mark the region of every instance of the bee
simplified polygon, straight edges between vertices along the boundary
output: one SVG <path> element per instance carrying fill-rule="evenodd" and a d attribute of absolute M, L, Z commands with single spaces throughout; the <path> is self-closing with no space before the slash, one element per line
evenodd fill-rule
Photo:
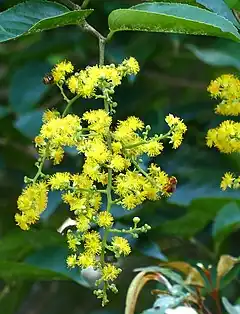
<path fill-rule="evenodd" d="M 175 192 L 177 183 L 177 181 L 176 177 L 172 176 L 171 178 L 170 176 L 168 183 L 165 188 L 166 189 L 164 189 L 166 193 L 171 193 Z"/>
<path fill-rule="evenodd" d="M 42 81 L 45 85 L 48 85 L 53 84 L 54 80 L 54 79 L 51 73 L 46 74 L 43 78 Z"/>

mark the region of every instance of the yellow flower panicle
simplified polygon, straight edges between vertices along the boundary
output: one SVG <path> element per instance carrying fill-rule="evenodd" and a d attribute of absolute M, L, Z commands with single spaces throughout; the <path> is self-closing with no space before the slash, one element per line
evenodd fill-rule
<path fill-rule="evenodd" d="M 214 146 L 215 147 L 220 151 L 224 153 L 228 153 L 239 152 L 240 150 L 240 123 L 229 120 L 227 120 L 223 122 L 215 129 L 210 129 L 207 134 L 206 141 L 207 139 L 207 145 L 210 147 Z"/>
<path fill-rule="evenodd" d="M 176 117 L 171 114 L 169 114 L 165 119 L 166 122 L 170 128 L 170 143 L 172 143 L 174 149 L 178 148 L 181 144 L 183 139 L 183 136 L 187 130 L 187 128 L 183 121 Z"/>
<path fill-rule="evenodd" d="M 39 219 L 42 212 L 46 209 L 47 205 L 48 186 L 46 182 L 41 182 L 37 183 L 34 183 L 27 186 L 19 197 L 17 202 L 18 208 L 22 214 L 17 213 L 15 216 L 15 219 L 20 228 L 24 230 L 28 230 L 30 225 L 36 223 Z"/>
<path fill-rule="evenodd" d="M 220 104 L 218 104 L 214 111 L 218 114 L 225 115 L 229 115 L 236 116 L 240 114 L 240 80 L 236 77 L 232 75 L 226 74 L 228 75 L 223 75 L 218 78 L 215 80 L 211 81 L 210 86 L 209 84 L 208 91 L 210 92 L 211 96 L 215 98 L 219 98 L 222 100 Z"/>
<path fill-rule="evenodd" d="M 83 98 L 100 98 L 104 100 L 105 109 L 89 110 L 84 113 L 81 118 L 73 114 L 66 114 L 67 109 L 62 116 L 57 110 L 46 110 L 42 118 L 43 122 L 39 135 L 35 139 L 35 145 L 40 156 L 37 164 L 38 172 L 35 178 L 36 183 L 30 183 L 18 199 L 18 207 L 21 213 L 15 216 L 17 222 L 22 229 L 28 229 L 30 225 L 36 222 L 47 205 L 47 198 L 48 190 L 61 192 L 62 201 L 69 206 L 69 210 L 75 215 L 74 230 L 67 233 L 67 241 L 71 254 L 67 259 L 67 264 L 69 268 L 78 267 L 84 268 L 92 267 L 101 274 L 101 278 L 95 284 L 102 283 L 105 287 L 96 291 L 96 295 L 106 303 L 107 299 L 106 290 L 116 292 L 117 288 L 110 282 L 116 279 L 122 270 L 105 261 L 105 253 L 112 251 L 117 258 L 129 255 L 131 251 L 130 243 L 122 236 L 115 236 L 108 242 L 108 232 L 122 233 L 120 229 L 113 229 L 114 223 L 114 218 L 110 212 L 112 204 L 120 205 L 124 208 L 130 210 L 141 204 L 146 200 L 154 201 L 171 194 L 173 190 L 169 184 L 171 178 L 155 164 L 151 164 L 144 170 L 141 165 L 141 158 L 145 153 L 150 157 L 158 156 L 164 150 L 163 139 L 169 139 L 175 149 L 181 144 L 186 127 L 182 120 L 172 115 L 165 117 L 170 130 L 166 135 L 158 134 L 149 135 L 151 128 L 147 126 L 137 117 L 131 116 L 121 121 L 113 121 L 112 115 L 117 105 L 113 100 L 114 88 L 121 84 L 123 78 L 129 75 L 136 75 L 139 71 L 139 63 L 132 57 L 118 65 L 92 66 L 74 73 L 72 62 L 64 61 L 56 65 L 52 71 L 53 78 L 67 102 L 71 102 L 64 93 L 63 83 L 74 94 Z M 81 157 L 81 173 L 57 172 L 52 175 L 46 175 L 42 173 L 43 164 L 45 160 L 51 160 L 55 166 L 62 162 L 66 147 L 73 147 Z M 138 232 L 147 232 L 151 226 L 145 225 L 137 228 L 136 218 L 133 227 L 123 231 L 137 237 Z M 104 235 L 91 229 L 98 228 L 103 228 Z M 107 199 L 107 206 L 103 205 Z"/>
<path fill-rule="evenodd" d="M 240 80 L 233 75 L 229 74 L 225 74 L 212 81 L 208 87 L 208 91 L 209 91 L 212 97 L 222 99 L 215 109 L 215 113 L 222 115 L 226 115 L 237 116 L 240 114 Z M 206 139 L 207 146 L 217 148 L 220 152 L 228 154 L 233 153 L 240 153 L 240 123 L 230 120 L 224 120 L 218 127 L 208 130 L 207 134 Z M 222 178 L 220 186 L 222 190 L 226 190 L 228 188 L 233 188 L 235 189 L 240 187 L 240 179 L 234 177 L 232 173 L 226 172 Z"/>
<path fill-rule="evenodd" d="M 89 66 L 84 70 L 77 72 L 73 75 L 67 80 L 67 85 L 69 89 L 72 93 L 80 95 L 85 98 L 97 97 L 96 93 L 97 89 L 105 89 L 107 84 L 108 88 L 114 88 L 121 84 L 122 78 L 127 75 L 136 75 L 139 71 L 139 65 L 136 59 L 132 58 L 124 60 L 118 67 L 113 64 L 109 65 L 101 66 L 96 65 L 91 67 Z M 56 69 L 54 73 L 54 78 L 56 82 L 65 79 L 65 73 L 63 76 L 59 75 L 59 71 L 57 71 L 58 76 L 55 73 Z"/>

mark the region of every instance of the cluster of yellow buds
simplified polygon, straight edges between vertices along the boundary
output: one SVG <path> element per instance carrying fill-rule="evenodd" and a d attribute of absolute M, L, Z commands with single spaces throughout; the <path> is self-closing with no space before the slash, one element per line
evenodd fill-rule
<path fill-rule="evenodd" d="M 100 279 L 95 283 L 103 287 L 95 291 L 96 296 L 102 299 L 104 305 L 107 301 L 107 290 L 118 291 L 113 283 L 122 270 L 115 265 L 106 261 L 105 256 L 106 252 L 113 252 L 116 258 L 129 255 L 131 251 L 130 244 L 123 234 L 129 234 L 136 238 L 140 232 L 146 232 L 151 228 L 146 224 L 139 227 L 140 218 L 134 216 L 132 228 L 119 230 L 114 228 L 114 218 L 111 212 L 112 204 L 119 205 L 129 211 L 147 200 L 154 201 L 159 199 L 163 196 L 170 196 L 173 191 L 172 184 L 176 184 L 176 179 L 167 175 L 161 168 L 154 163 L 150 163 L 146 169 L 141 168 L 143 154 L 153 157 L 160 155 L 164 147 L 162 142 L 168 138 L 174 149 L 181 144 L 186 127 L 182 120 L 170 114 L 165 118 L 170 130 L 165 134 L 156 134 L 150 135 L 151 127 L 146 125 L 138 118 L 132 115 L 123 121 L 118 121 L 113 125 L 112 116 L 114 104 L 112 97 L 114 87 L 120 84 L 122 78 L 127 75 L 136 74 L 139 70 L 139 66 L 135 58 L 130 58 L 119 65 L 93 66 L 75 73 L 71 63 L 65 61 L 55 66 L 52 72 L 55 82 L 59 87 L 69 105 L 72 101 L 67 98 L 63 89 L 63 83 L 67 86 L 71 92 L 84 97 L 102 98 L 104 103 L 104 109 L 86 111 L 81 117 L 73 114 L 67 114 L 66 109 L 62 115 L 56 110 L 47 110 L 43 116 L 43 124 L 39 134 L 35 139 L 35 144 L 39 154 L 39 159 L 37 163 L 38 171 L 34 179 L 26 178 L 27 186 L 18 200 L 18 207 L 21 213 L 16 215 L 16 221 L 21 228 L 26 230 L 40 218 L 40 214 L 45 210 L 49 191 L 61 191 L 62 200 L 75 215 L 76 229 L 67 233 L 67 240 L 71 253 L 67 259 L 68 267 L 74 267 L 78 266 L 84 269 L 91 267 L 100 272 Z M 47 175 L 42 172 L 44 160 L 52 160 L 54 164 L 59 164 L 63 160 L 65 147 L 74 147 L 83 157 L 84 162 L 80 173 L 58 172 L 52 175 Z M 99 233 L 99 228 L 103 228 L 103 236 Z M 109 234 L 113 235 L 109 241 Z"/>
<path fill-rule="evenodd" d="M 211 81 L 208 90 L 212 97 L 221 99 L 221 103 L 216 106 L 215 111 L 218 114 L 223 115 L 238 116 L 240 113 L 240 80 L 236 77 L 232 75 L 223 75 L 215 80 Z M 232 120 L 226 120 L 217 127 L 208 131 L 206 139 L 207 141 L 207 145 L 210 147 L 215 146 L 220 152 L 227 153 L 240 152 L 240 123 Z M 224 191 L 228 187 L 239 188 L 239 179 L 235 178 L 231 173 L 227 173 L 222 177 L 221 187 Z"/>

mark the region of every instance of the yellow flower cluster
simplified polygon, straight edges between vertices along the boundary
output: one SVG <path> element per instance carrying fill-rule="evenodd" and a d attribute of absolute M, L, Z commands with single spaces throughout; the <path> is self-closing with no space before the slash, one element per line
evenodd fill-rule
<path fill-rule="evenodd" d="M 216 106 L 215 111 L 218 114 L 225 115 L 229 115 L 236 116 L 240 114 L 240 80 L 234 76 L 232 75 L 226 74 L 228 75 L 223 75 L 215 80 L 211 81 L 210 86 L 209 84 L 208 90 L 212 96 L 213 97 L 222 99 L 221 103 Z"/>
<path fill-rule="evenodd" d="M 132 57 L 131 58 L 124 60 L 120 65 L 116 66 L 113 64 L 104 66 L 100 66 L 96 65 L 91 67 L 89 66 L 84 70 L 75 73 L 66 79 L 66 74 L 73 72 L 73 67 L 71 63 L 64 61 L 59 64 L 52 70 L 52 74 L 56 83 L 66 83 L 67 87 L 73 94 L 77 94 L 84 98 L 96 97 L 96 91 L 99 87 L 99 89 L 113 88 L 121 84 L 121 81 L 124 76 L 133 74 L 136 75 L 139 71 L 139 65 L 137 61 Z"/>
<path fill-rule="evenodd" d="M 215 129 L 210 129 L 207 134 L 206 141 L 207 139 L 207 145 L 210 147 L 214 146 L 214 147 L 218 148 L 221 152 L 226 153 L 239 152 L 240 150 L 240 123 L 232 121 L 233 120 L 227 120 L 223 122 Z"/>
<path fill-rule="evenodd" d="M 175 117 L 171 114 L 169 114 L 165 119 L 165 120 L 170 128 L 170 143 L 172 143 L 174 149 L 178 148 L 181 144 L 183 139 L 183 136 L 187 130 L 187 128 L 183 121 L 181 120 L 177 117 Z"/>
<path fill-rule="evenodd" d="M 75 115 L 68 115 L 62 118 L 61 118 L 59 113 L 57 111 L 53 111 L 47 110 L 43 116 L 43 125 L 40 131 L 40 133 L 35 139 L 35 143 L 40 155 L 48 154 L 49 158 L 53 160 L 54 164 L 58 164 L 62 161 L 64 154 L 63 146 L 73 146 L 77 143 L 75 138 L 81 130 L 80 122 L 80 118 Z"/>
<path fill-rule="evenodd" d="M 74 68 L 71 62 L 67 61 L 64 61 L 57 64 L 52 71 L 52 73 L 54 80 L 55 83 L 60 83 L 64 82 L 66 75 L 72 73 L 74 69 Z"/>
<path fill-rule="evenodd" d="M 236 189 L 240 188 L 240 177 L 235 177 L 232 173 L 228 172 L 227 173 L 226 172 L 222 178 L 221 185 L 220 185 L 222 190 L 226 190 L 227 188 L 231 188 Z"/>
<path fill-rule="evenodd" d="M 67 242 L 72 254 L 66 259 L 69 267 L 79 266 L 83 269 L 91 267 L 100 272 L 100 278 L 98 282 L 104 284 L 104 289 L 97 290 L 96 294 L 106 302 L 106 290 L 116 291 L 116 285 L 107 283 L 116 279 L 121 270 L 115 266 L 106 262 L 104 256 L 107 251 L 113 252 L 117 258 L 129 255 L 131 250 L 128 240 L 120 236 L 114 236 L 109 241 L 108 232 L 121 233 L 118 229 L 114 229 L 114 218 L 111 213 L 111 204 L 116 204 L 130 210 L 141 204 L 146 200 L 154 201 L 171 194 L 177 182 L 175 178 L 169 176 L 159 167 L 152 163 L 144 170 L 141 166 L 141 156 L 146 153 L 149 157 L 158 156 L 163 150 L 163 139 L 169 139 L 175 149 L 180 145 L 187 128 L 181 119 L 170 114 L 165 118 L 170 130 L 165 134 L 156 134 L 150 135 L 150 126 L 146 126 L 138 117 L 131 116 L 122 121 L 113 122 L 111 115 L 116 105 L 112 99 L 114 87 L 120 84 L 123 78 L 127 75 L 137 74 L 139 70 L 138 62 L 133 57 L 123 61 L 120 65 L 92 66 L 75 73 L 72 64 L 67 61 L 62 62 L 54 67 L 52 73 L 54 80 L 64 96 L 63 85 L 65 83 L 71 92 L 83 97 L 103 98 L 106 109 L 90 110 L 85 112 L 81 118 L 73 114 L 61 114 L 55 110 L 47 110 L 43 116 L 43 124 L 39 134 L 35 139 L 35 144 L 40 156 L 37 166 L 38 172 L 34 179 L 29 179 L 29 184 L 18 200 L 18 207 L 22 214 L 16 214 L 16 221 L 22 229 L 28 229 L 29 225 L 37 221 L 47 205 L 47 191 L 60 191 L 63 203 L 67 204 L 75 216 L 75 230 L 67 232 Z M 45 160 L 52 160 L 55 165 L 62 162 L 65 147 L 74 147 L 82 158 L 83 162 L 80 173 L 58 172 L 52 175 L 46 175 L 41 172 Z M 133 227 L 123 233 L 128 233 L 136 237 L 138 232 L 146 232 L 151 228 L 147 225 L 138 228 L 139 218 L 135 217 Z M 93 226 L 97 228 L 103 228 L 104 237 L 97 231 L 92 230 Z M 65 97 L 68 104 L 72 101 Z"/>
<path fill-rule="evenodd" d="M 215 80 L 211 81 L 208 90 L 212 97 L 222 99 L 221 103 L 214 109 L 217 114 L 225 115 L 238 116 L 240 113 L 240 80 L 236 77 L 232 75 L 229 74 L 221 76 Z M 226 120 L 217 127 L 209 130 L 206 137 L 207 146 L 212 147 L 216 147 L 220 152 L 227 153 L 240 152 L 240 123 L 230 120 Z M 235 189 L 240 187 L 240 179 L 234 177 L 231 173 L 226 172 L 223 177 L 220 185 L 223 191 L 229 188 L 235 188 Z"/>
<path fill-rule="evenodd" d="M 17 213 L 15 216 L 15 219 L 20 228 L 24 230 L 28 230 L 31 224 L 36 223 L 39 219 L 42 212 L 46 209 L 47 205 L 48 187 L 45 181 L 41 181 L 41 182 L 28 185 L 23 191 L 21 195 L 19 196 L 17 205 L 19 210 L 20 210 L 21 214 Z"/>

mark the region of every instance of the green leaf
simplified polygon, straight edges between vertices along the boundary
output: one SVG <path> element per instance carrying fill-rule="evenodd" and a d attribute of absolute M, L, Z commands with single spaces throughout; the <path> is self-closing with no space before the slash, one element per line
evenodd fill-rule
<path fill-rule="evenodd" d="M 10 113 L 10 111 L 9 107 L 4 106 L 0 106 L 0 119 L 5 117 L 6 116 Z"/>
<path fill-rule="evenodd" d="M 37 0 L 35 1 L 28 1 L 17 5 L 5 11 L 0 14 L 0 42 L 2 42 L 17 38 L 21 36 L 35 33 L 54 28 L 61 27 L 67 25 L 77 25 L 81 24 L 84 20 L 93 10 L 85 10 L 71 11 L 64 6 L 54 2 Z"/>
<path fill-rule="evenodd" d="M 205 199 L 200 199 L 192 201 L 188 208 L 188 212 L 183 216 L 175 220 L 165 222 L 162 226 L 158 227 L 163 233 L 168 234 L 174 235 L 181 236 L 188 238 L 194 235 L 198 232 L 202 230 L 206 225 L 214 219 L 216 215 L 225 204 L 229 203 L 229 199 L 221 199 L 207 198 Z"/>
<path fill-rule="evenodd" d="M 188 34 L 205 35 L 223 37 L 229 38 L 236 41 L 240 41 L 240 36 L 234 25 L 223 17 L 211 12 L 197 7 L 184 4 L 145 3 L 144 3 L 135 6 L 130 9 L 119 9 L 111 12 L 109 16 L 109 27 L 112 33 L 119 31 L 130 30 L 138 31 L 159 32 L 184 33 Z"/>
<path fill-rule="evenodd" d="M 0 240 L 0 260 L 17 260 L 25 256 L 32 251 L 41 249 L 50 246 L 66 246 L 65 239 L 59 233 L 48 230 L 35 230 L 23 231 L 19 229 L 11 232 L 5 236 Z"/>
<path fill-rule="evenodd" d="M 54 273 L 58 275 L 64 279 L 70 279 L 86 287 L 89 287 L 89 284 L 85 281 L 81 275 L 79 268 L 72 269 L 68 269 L 66 263 L 66 259 L 69 253 L 67 248 L 63 247 L 49 247 L 38 251 L 27 257 L 25 261 L 28 265 L 34 267 L 39 270 L 46 270 Z"/>
<path fill-rule="evenodd" d="M 199 59 L 204 62 L 210 65 L 222 67 L 227 66 L 232 66 L 239 70 L 240 70 L 240 62 L 239 58 L 238 58 L 224 50 L 222 51 L 219 49 L 209 48 L 211 49 L 202 49 L 193 45 L 187 45 L 186 47 Z"/>
<path fill-rule="evenodd" d="M 46 73 L 50 70 L 50 65 L 45 62 L 31 62 L 21 67 L 15 71 L 10 84 L 9 101 L 12 108 L 14 112 L 19 113 L 23 113 L 27 112 L 34 107 L 38 103 L 49 87 L 42 83 L 42 79 Z"/>
<path fill-rule="evenodd" d="M 0 261 L 0 278 L 1 278 L 7 281 L 18 280 L 35 280 L 33 279 L 42 280 L 59 280 L 68 279 L 63 274 L 47 269 L 42 269 L 33 265 L 28 264 L 23 262 Z"/>
<path fill-rule="evenodd" d="M 6 285 L 5 286 L 1 292 L 0 301 L 0 308 L 2 313 L 7 314 L 16 314 L 20 305 L 24 300 L 29 292 L 30 288 L 31 288 L 31 284 L 24 282 L 20 282 L 16 283 L 16 281 L 14 284 Z"/>
<path fill-rule="evenodd" d="M 28 138 L 32 139 L 38 134 L 42 124 L 42 119 L 43 111 L 41 110 L 37 110 L 22 115 L 15 121 L 14 125 L 16 129 L 17 129 L 24 135 Z"/>
<path fill-rule="evenodd" d="M 202 5 L 211 10 L 219 15 L 224 17 L 230 21 L 236 26 L 239 26 L 239 22 L 236 19 L 234 15 L 227 5 L 224 1 L 225 0 L 196 0 L 198 3 Z"/>
<path fill-rule="evenodd" d="M 238 0 L 224 0 L 227 5 L 231 8 L 233 9 L 240 10 L 240 1 Z"/>
<path fill-rule="evenodd" d="M 240 228 L 240 208 L 238 204 L 234 202 L 231 202 L 222 207 L 222 208 L 219 212 L 214 222 L 213 229 L 212 233 L 215 241 L 216 248 L 218 249 L 224 239 L 231 233 Z"/>
<path fill-rule="evenodd" d="M 142 240 L 144 241 L 140 241 L 138 245 L 137 244 L 136 249 L 142 253 L 143 255 L 155 258 L 163 261 L 167 261 L 167 257 L 162 253 L 158 244 L 154 242 L 147 240 L 149 241 L 146 241 Z"/>

